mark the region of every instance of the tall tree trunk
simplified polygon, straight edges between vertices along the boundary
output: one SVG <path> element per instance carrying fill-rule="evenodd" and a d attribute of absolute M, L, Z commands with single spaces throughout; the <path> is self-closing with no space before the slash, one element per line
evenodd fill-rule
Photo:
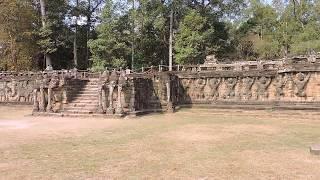
<path fill-rule="evenodd" d="M 10 40 L 10 44 L 11 60 L 12 61 L 14 68 L 14 70 L 18 70 L 17 67 L 18 69 L 17 64 L 17 58 L 18 60 L 17 56 L 16 41 L 14 37 L 10 34 L 9 33 Z"/>
<path fill-rule="evenodd" d="M 74 61 L 74 67 L 77 68 L 78 68 L 78 53 L 77 49 L 78 51 L 77 42 L 77 37 L 78 25 L 77 23 L 78 17 L 77 13 L 76 15 L 75 28 L 75 32 L 73 45 L 74 47 L 73 46 Z M 79 0 L 76 0 L 76 8 L 78 8 L 79 2 Z"/>
<path fill-rule="evenodd" d="M 170 31 L 169 46 L 169 71 L 172 71 L 173 57 L 173 52 L 172 54 L 173 50 L 173 10 L 171 10 L 170 15 Z"/>
<path fill-rule="evenodd" d="M 134 70 L 134 63 L 135 47 L 135 0 L 132 1 L 133 5 L 132 3 L 133 7 L 133 12 L 132 21 L 133 25 L 132 30 L 132 48 L 131 63 L 131 70 Z"/>
<path fill-rule="evenodd" d="M 74 59 L 73 57 L 74 61 L 74 67 L 77 68 L 78 66 L 78 57 L 77 53 L 78 55 L 77 50 L 77 32 L 78 28 L 76 24 L 75 27 L 75 32 L 73 46 L 73 51 Z"/>
<path fill-rule="evenodd" d="M 88 42 L 90 38 L 90 34 L 91 22 L 91 0 L 88 0 L 88 6 L 87 13 L 88 11 L 87 18 L 86 34 L 86 45 L 85 43 L 86 49 L 86 53 L 85 66 L 88 67 L 89 65 L 89 53 Z"/>
<path fill-rule="evenodd" d="M 46 23 L 46 4 L 45 0 L 40 0 L 41 16 L 42 24 L 43 28 L 46 28 L 47 24 Z M 45 60 L 47 67 L 48 65 L 52 66 L 52 62 L 49 54 L 45 53 Z"/>

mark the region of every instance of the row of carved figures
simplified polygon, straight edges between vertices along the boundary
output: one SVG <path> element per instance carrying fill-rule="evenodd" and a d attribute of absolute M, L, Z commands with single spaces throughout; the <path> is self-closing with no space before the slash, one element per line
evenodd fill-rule
<path fill-rule="evenodd" d="M 126 73 L 122 70 L 119 75 L 115 70 L 113 70 L 110 75 L 109 71 L 105 71 L 100 77 L 98 85 L 98 101 L 98 113 L 100 113 L 105 114 L 103 113 L 112 114 L 116 114 L 120 115 L 124 113 L 124 106 L 122 100 L 124 92 L 123 93 L 125 87 L 126 89 L 130 83 L 131 86 L 130 111 L 135 111 L 135 104 L 134 106 L 135 100 L 135 92 L 134 83 L 133 79 L 129 84 L 127 80 Z M 117 89 L 117 101 L 116 108 L 114 108 L 114 97 L 113 99 L 115 89 Z"/>
<path fill-rule="evenodd" d="M 34 111 L 47 112 L 51 112 L 58 111 L 62 109 L 62 107 L 58 108 L 54 108 L 58 103 L 62 104 L 63 103 L 65 104 L 67 101 L 66 89 L 64 88 L 66 81 L 67 80 L 63 77 L 59 77 L 58 75 L 55 75 L 50 78 L 45 76 L 46 77 L 38 78 L 36 81 L 36 85 L 34 86 L 33 93 L 33 109 Z"/>
<path fill-rule="evenodd" d="M 9 82 L 5 81 L 0 82 L 0 102 L 32 102 L 32 94 L 35 82 L 30 80 L 31 81 L 26 80 L 22 81 L 13 80 Z"/>
<path fill-rule="evenodd" d="M 194 99 L 198 100 L 202 99 L 209 100 L 217 100 L 218 98 L 225 99 L 240 99 L 247 100 L 252 99 L 256 100 L 260 99 L 263 100 L 269 97 L 268 89 L 272 83 L 276 89 L 274 95 L 277 99 L 285 96 L 284 87 L 290 82 L 292 85 L 291 89 L 296 97 L 307 97 L 305 90 L 307 83 L 310 78 L 311 73 L 298 73 L 296 74 L 279 74 L 274 78 L 262 76 L 260 77 L 245 77 L 241 78 L 237 77 L 219 78 L 210 78 L 188 79 L 181 79 L 182 87 L 182 98 L 187 99 Z M 236 93 L 236 88 L 235 88 L 237 84 L 241 87 L 241 93 Z M 256 97 L 253 97 L 253 88 L 252 88 L 255 83 L 256 88 L 254 93 Z M 224 84 L 224 91 L 222 92 L 218 89 Z"/>

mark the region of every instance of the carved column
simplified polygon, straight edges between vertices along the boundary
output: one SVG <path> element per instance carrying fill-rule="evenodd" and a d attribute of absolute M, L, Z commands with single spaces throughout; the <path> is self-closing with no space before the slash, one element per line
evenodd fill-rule
<path fill-rule="evenodd" d="M 39 106 L 39 111 L 41 112 L 45 112 L 45 102 L 44 87 L 42 86 L 40 87 L 40 91 Z"/>
<path fill-rule="evenodd" d="M 104 113 L 103 104 L 103 96 L 102 92 L 104 89 L 104 85 L 101 83 L 100 85 L 99 83 L 98 97 L 99 95 L 98 100 L 98 113 Z"/>
<path fill-rule="evenodd" d="M 49 87 L 48 90 L 48 99 L 47 112 L 52 112 L 52 88 Z"/>
<path fill-rule="evenodd" d="M 113 94 L 114 88 L 118 81 L 118 76 L 116 70 L 114 69 L 111 74 L 110 78 L 109 79 L 109 106 L 107 110 L 107 113 L 110 114 L 114 114 L 115 108 L 114 110 L 113 103 Z"/>
<path fill-rule="evenodd" d="M 171 79 L 169 74 L 168 73 L 166 80 L 166 88 L 167 94 L 166 92 L 167 96 L 167 112 L 173 113 L 174 111 L 174 107 L 172 102 L 171 87 Z"/>
<path fill-rule="evenodd" d="M 122 84 L 118 84 L 118 90 L 117 103 L 116 114 L 121 115 L 123 114 L 123 109 L 121 99 L 122 86 L 124 86 Z"/>
<path fill-rule="evenodd" d="M 132 89 L 131 89 L 130 104 L 130 111 L 131 113 L 135 113 L 136 109 L 135 108 L 135 92 L 136 94 L 135 89 L 134 79 L 132 79 L 131 82 Z"/>
<path fill-rule="evenodd" d="M 107 109 L 107 98 L 106 89 L 104 89 L 106 88 L 102 89 L 102 108 L 105 113 Z"/>
<path fill-rule="evenodd" d="M 125 72 L 123 71 L 121 71 L 120 74 L 118 81 L 118 98 L 117 103 L 116 114 L 121 115 L 124 113 L 123 107 L 121 99 L 122 92 L 123 88 L 126 83 L 126 81 Z"/>
<path fill-rule="evenodd" d="M 37 89 L 34 89 L 33 92 L 33 112 L 35 112 L 39 111 L 39 105 L 37 97 Z"/>
<path fill-rule="evenodd" d="M 110 114 L 114 114 L 113 99 L 113 93 L 115 85 L 113 84 L 116 82 L 112 81 L 114 82 L 110 82 L 109 87 L 109 106 L 107 110 L 107 113 Z"/>

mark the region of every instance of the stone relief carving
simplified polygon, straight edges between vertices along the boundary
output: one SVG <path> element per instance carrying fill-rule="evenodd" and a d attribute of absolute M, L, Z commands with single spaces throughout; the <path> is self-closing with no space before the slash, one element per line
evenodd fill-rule
<path fill-rule="evenodd" d="M 180 99 L 185 102 L 191 101 L 190 100 L 190 96 L 189 96 L 191 93 L 191 89 L 190 91 L 191 87 L 192 81 L 191 79 L 181 79 L 181 84 L 179 94 Z"/>
<path fill-rule="evenodd" d="M 246 77 L 241 80 L 242 86 L 242 96 L 244 100 L 249 100 L 252 96 L 252 89 L 251 91 L 254 82 L 255 80 L 254 78 L 250 77 Z"/>
<path fill-rule="evenodd" d="M 203 99 L 204 97 L 204 88 L 206 84 L 206 80 L 204 79 L 197 79 L 196 81 L 194 91 L 195 89 L 195 94 L 194 98 L 197 99 Z"/>
<path fill-rule="evenodd" d="M 187 84 L 186 89 L 189 96 L 190 100 L 196 98 L 196 84 L 195 86 L 196 80 L 194 79 L 187 79 L 186 84 Z"/>
<path fill-rule="evenodd" d="M 255 98 L 260 99 L 265 99 L 269 97 L 268 91 L 267 90 L 271 82 L 271 78 L 266 77 L 262 76 L 262 77 L 256 79 L 257 87 L 257 97 Z"/>
<path fill-rule="evenodd" d="M 207 80 L 207 84 L 204 91 L 206 99 L 207 100 L 212 100 L 216 101 L 219 96 L 219 93 L 218 88 L 221 82 L 221 78 L 208 78 Z"/>
<path fill-rule="evenodd" d="M 9 101 L 9 97 L 10 89 L 8 86 L 8 83 L 5 81 L 1 83 L 0 86 L 0 101 L 5 102 Z"/>
<path fill-rule="evenodd" d="M 116 69 L 114 69 L 111 74 L 109 81 L 108 88 L 109 86 L 109 98 L 108 96 L 109 102 L 109 106 L 107 110 L 107 113 L 110 114 L 114 114 L 115 110 L 113 102 L 113 98 L 114 90 L 118 81 L 118 76 L 115 70 Z"/>
<path fill-rule="evenodd" d="M 48 88 L 47 111 L 48 112 L 57 112 L 61 110 L 62 108 L 62 104 L 65 103 L 66 103 L 66 92 L 64 88 L 65 83 L 65 79 L 62 77 L 60 77 L 56 74 L 55 73 L 49 81 Z"/>
<path fill-rule="evenodd" d="M 126 79 L 124 71 L 123 70 L 120 74 L 118 81 L 118 89 L 117 102 L 116 111 L 115 109 L 116 114 L 120 115 L 124 113 L 123 106 L 122 97 L 122 93 L 123 89 L 126 85 Z"/>
<path fill-rule="evenodd" d="M 226 78 L 225 80 L 224 78 L 225 86 L 226 86 L 225 93 L 223 97 L 225 99 L 231 99 L 235 97 L 235 87 L 237 83 L 238 79 L 236 78 Z"/>
<path fill-rule="evenodd" d="M 34 85 L 32 81 L 21 81 L 13 80 L 11 84 L 11 96 L 14 101 L 28 102 L 32 102 L 33 93 Z"/>
<path fill-rule="evenodd" d="M 287 82 L 287 78 L 284 76 L 280 74 L 276 76 L 274 80 L 275 92 L 275 97 L 279 99 L 280 98 L 284 96 L 284 88 Z"/>
<path fill-rule="evenodd" d="M 295 86 L 295 95 L 298 97 L 305 97 L 307 96 L 305 90 L 306 85 L 309 79 L 310 79 L 310 75 L 312 74 L 308 73 L 306 74 L 302 73 L 297 73 L 293 81 Z"/>

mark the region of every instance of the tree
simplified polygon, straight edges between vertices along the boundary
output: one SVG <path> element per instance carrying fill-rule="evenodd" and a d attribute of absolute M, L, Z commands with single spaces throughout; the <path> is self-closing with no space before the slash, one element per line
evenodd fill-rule
<path fill-rule="evenodd" d="M 56 68 L 69 68 L 73 64 L 71 56 L 72 56 L 72 52 L 71 48 L 72 44 L 72 40 L 69 35 L 71 30 L 65 22 L 66 17 L 69 11 L 70 11 L 69 6 L 67 1 L 63 0 L 51 0 L 49 1 L 45 0 L 41 0 L 40 9 L 42 13 L 41 14 L 42 27 L 37 30 L 36 31 L 38 35 L 38 44 L 41 48 L 41 52 L 46 56 L 46 64 L 51 65 Z M 65 49 L 69 49 L 66 53 Z"/>
<path fill-rule="evenodd" d="M 112 67 L 122 67 L 128 65 L 128 60 L 130 56 L 131 52 L 130 41 L 131 41 L 130 34 L 131 28 L 128 15 L 119 15 L 117 11 L 117 5 L 109 1 L 105 6 L 101 18 L 102 24 L 98 26 L 97 30 L 99 34 L 97 40 L 89 40 L 89 45 L 92 55 L 91 59 L 93 62 L 93 69 L 98 70 L 103 70 L 105 66 Z"/>
<path fill-rule="evenodd" d="M 52 64 L 50 54 L 52 52 L 54 52 L 54 49 L 48 48 L 53 45 L 51 45 L 51 41 L 50 37 L 49 37 L 52 32 L 49 28 L 48 24 L 47 13 L 46 8 L 47 8 L 45 0 L 39 0 L 40 2 L 40 7 L 41 17 L 42 27 L 40 35 L 41 36 L 46 39 L 42 40 L 44 41 L 40 41 L 40 45 L 45 49 L 44 52 L 45 59 L 47 67 L 48 66 L 52 66 Z"/>
<path fill-rule="evenodd" d="M 175 47 L 176 55 L 176 60 L 178 64 L 197 64 L 204 60 L 206 55 L 206 49 L 212 49 L 212 46 L 206 46 L 206 42 L 210 37 L 210 35 L 214 32 L 214 28 L 206 29 L 207 21 L 206 17 L 201 16 L 196 10 L 190 10 L 181 22 L 179 26 L 179 31 L 176 37 Z"/>
<path fill-rule="evenodd" d="M 0 69 L 21 70 L 21 69 L 26 70 L 31 68 L 33 53 L 37 48 L 34 44 L 33 27 L 33 23 L 35 20 L 35 12 L 32 5 L 32 2 L 28 0 L 5 0 L 1 1 L 0 12 L 1 16 L 0 17 L 0 42 L 2 49 L 2 54 L 3 60 L 0 65 Z"/>

